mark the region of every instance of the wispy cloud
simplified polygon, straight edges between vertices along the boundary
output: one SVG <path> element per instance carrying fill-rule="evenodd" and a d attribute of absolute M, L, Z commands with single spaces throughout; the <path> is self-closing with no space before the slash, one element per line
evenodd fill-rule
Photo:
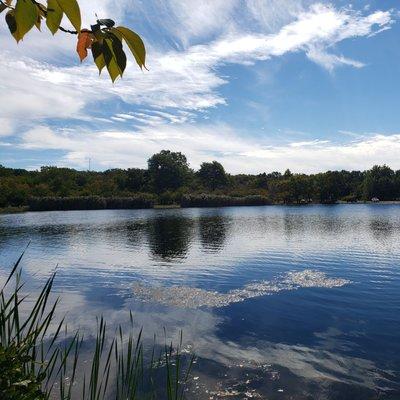
<path fill-rule="evenodd" d="M 358 68 L 363 66 L 362 62 L 352 60 L 340 55 L 329 54 L 328 50 L 338 43 L 346 39 L 370 35 L 377 30 L 390 27 L 392 22 L 391 11 L 378 11 L 365 16 L 352 10 L 338 10 L 331 6 L 316 4 L 297 15 L 295 20 L 281 28 L 277 33 L 267 34 L 228 34 L 207 44 L 191 46 L 186 51 L 170 51 L 166 53 L 158 53 L 153 49 L 150 53 L 150 72 L 141 73 L 131 63 L 122 83 L 114 86 L 110 85 L 106 78 L 99 79 L 93 66 L 62 67 L 41 62 L 28 58 L 15 57 L 10 53 L 3 54 L 0 63 L 0 78 L 3 83 L 1 117 L 8 118 L 23 114 L 26 119 L 78 117 L 89 104 L 112 97 L 118 97 L 127 103 L 150 107 L 192 110 L 202 110 L 226 104 L 227 100 L 218 92 L 218 88 L 227 83 L 227 78 L 222 77 L 218 72 L 219 67 L 228 63 L 251 64 L 258 60 L 266 60 L 272 57 L 280 57 L 288 53 L 303 51 L 312 60 L 330 70 L 339 65 L 350 65 Z M 13 79 L 8 79 L 11 68 L 13 72 Z M 148 118 L 149 122 L 156 119 Z"/>
<path fill-rule="evenodd" d="M 194 114 L 190 112 L 182 110 L 173 110 L 173 113 L 165 111 L 154 110 L 144 110 L 136 112 L 127 113 L 121 113 L 114 115 L 111 119 L 122 122 L 131 122 L 133 121 L 143 125 L 149 125 L 154 126 L 166 124 L 182 124 L 191 121 L 194 116 Z"/>
<path fill-rule="evenodd" d="M 378 134 L 359 140 L 342 143 L 337 143 L 321 140 L 299 142 L 270 146 L 266 140 L 246 138 L 241 137 L 227 125 L 162 125 L 155 130 L 149 125 L 135 131 L 98 131 L 90 133 L 60 130 L 54 131 L 44 125 L 25 132 L 22 136 L 19 146 L 26 149 L 40 149 L 59 150 L 64 152 L 64 157 L 60 160 L 60 164 L 78 167 L 85 167 L 87 158 L 91 157 L 99 168 L 145 166 L 147 159 L 150 155 L 163 149 L 168 149 L 184 152 L 194 168 L 198 168 L 202 161 L 218 160 L 232 173 L 258 173 L 275 170 L 282 171 L 287 168 L 300 172 L 317 172 L 332 169 L 369 169 L 372 165 L 387 162 L 394 168 L 400 168 L 400 134 L 386 135 Z"/>

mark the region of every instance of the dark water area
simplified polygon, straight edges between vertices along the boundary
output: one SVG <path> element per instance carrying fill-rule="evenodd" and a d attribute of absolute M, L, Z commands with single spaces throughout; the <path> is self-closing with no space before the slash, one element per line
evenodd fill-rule
<path fill-rule="evenodd" d="M 70 329 L 78 328 L 90 334 L 95 332 L 95 315 L 104 315 L 111 327 L 127 320 L 132 309 L 137 328 L 142 326 L 149 341 L 155 333 L 162 338 L 164 327 L 171 338 L 178 338 L 182 329 L 185 346 L 197 354 L 188 399 L 400 399 L 400 205 L 379 205 L 293 206 L 249 207 L 214 209 L 85 211 L 31 213 L 0 216 L 0 281 L 5 279 L 10 268 L 29 241 L 30 245 L 23 260 L 24 277 L 32 288 L 39 287 L 58 265 L 55 292 L 61 296 L 60 313 L 66 313 Z"/>

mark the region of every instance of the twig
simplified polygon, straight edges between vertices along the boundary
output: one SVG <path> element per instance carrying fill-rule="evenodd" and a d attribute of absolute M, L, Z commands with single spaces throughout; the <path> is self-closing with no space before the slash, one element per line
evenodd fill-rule
<path fill-rule="evenodd" d="M 40 3 L 39 4 L 36 0 L 32 0 L 32 2 L 38 6 L 43 12 L 46 17 L 47 17 L 48 12 L 46 8 Z M 74 31 L 66 29 L 61 26 L 59 26 L 59 30 L 64 32 L 76 35 L 79 33 L 76 31 Z M 0 0 L 2 2 L 4 1 Z"/>
<path fill-rule="evenodd" d="M 0 0 L 0 3 L 6 8 L 14 9 L 13 8 L 12 6 L 5 3 L 3 2 L 5 1 Z"/>
<path fill-rule="evenodd" d="M 59 26 L 59 30 L 64 32 L 67 33 L 73 34 L 75 35 L 79 33 L 77 31 L 73 31 L 69 30 L 66 29 L 61 26 Z"/>

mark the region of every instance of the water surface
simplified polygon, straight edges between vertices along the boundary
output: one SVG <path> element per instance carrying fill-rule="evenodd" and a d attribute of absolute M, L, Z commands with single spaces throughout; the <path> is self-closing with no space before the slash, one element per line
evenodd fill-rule
<path fill-rule="evenodd" d="M 4 279 L 9 269 L 29 241 L 30 245 L 23 262 L 26 277 L 31 286 L 39 286 L 57 266 L 56 292 L 62 295 L 61 312 L 67 312 L 70 326 L 93 332 L 95 316 L 103 314 L 112 325 L 127 320 L 130 308 L 134 313 L 137 326 L 142 326 L 149 339 L 157 332 L 162 338 L 163 327 L 174 338 L 183 329 L 185 344 L 194 349 L 198 357 L 189 399 L 400 399 L 400 205 L 340 205 L 333 206 L 279 207 L 250 207 L 214 209 L 86 211 L 32 213 L 0 216 L 0 278 Z"/>

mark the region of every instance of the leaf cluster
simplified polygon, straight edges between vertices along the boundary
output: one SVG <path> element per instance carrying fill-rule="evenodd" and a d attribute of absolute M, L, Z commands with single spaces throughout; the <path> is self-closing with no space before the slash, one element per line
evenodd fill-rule
<path fill-rule="evenodd" d="M 46 5 L 34 0 L 0 0 L 0 13 L 7 10 L 5 18 L 10 32 L 17 42 L 21 41 L 28 32 L 35 27 L 40 31 L 43 19 L 53 35 L 60 31 L 77 35 L 77 52 L 81 62 L 87 57 L 89 48 L 92 53 L 94 62 L 98 68 L 100 74 L 105 66 L 113 83 L 118 77 L 122 77 L 127 65 L 127 58 L 122 44 L 125 43 L 140 68 L 146 68 L 146 50 L 143 41 L 139 35 L 130 29 L 122 26 L 115 27 L 115 22 L 110 19 L 97 19 L 96 23 L 89 29 L 81 29 L 82 20 L 80 8 L 77 0 L 48 0 Z M 76 31 L 66 30 L 61 25 L 64 15 L 70 22 Z"/>
<path fill-rule="evenodd" d="M 146 52 L 144 44 L 142 40 L 138 34 L 127 28 L 122 26 L 114 27 L 114 22 L 111 20 L 98 20 L 98 24 L 92 25 L 91 30 L 82 30 L 78 37 L 77 51 L 82 62 L 87 55 L 87 49 L 91 49 L 94 61 L 99 70 L 100 74 L 105 66 L 113 82 L 119 77 L 122 77 L 126 68 L 127 58 L 123 48 L 123 42 L 127 45 L 134 57 L 137 63 L 140 68 L 146 68 L 145 65 Z M 103 28 L 104 21 L 108 22 Z"/>
<path fill-rule="evenodd" d="M 7 349 L 0 345 L 0 393 L 3 397 L 1 398 L 12 400 L 26 400 L 30 399 L 45 400 L 45 395 L 42 390 L 43 381 L 45 377 L 44 374 L 36 375 L 31 372 L 24 369 L 25 365 L 32 362 L 32 356 L 28 355 L 25 346 L 18 346 L 15 344 L 11 344 Z"/>

